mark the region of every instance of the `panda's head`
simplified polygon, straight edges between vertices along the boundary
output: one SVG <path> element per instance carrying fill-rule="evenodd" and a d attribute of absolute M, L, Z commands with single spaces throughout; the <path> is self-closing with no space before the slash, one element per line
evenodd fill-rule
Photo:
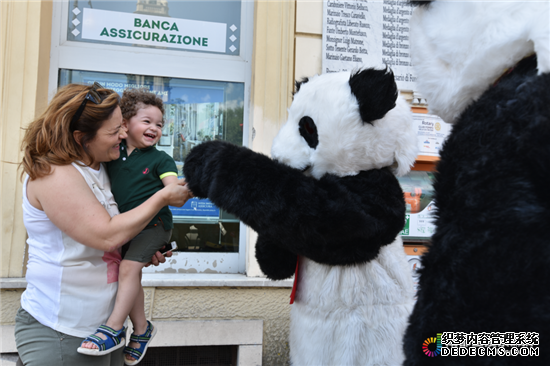
<path fill-rule="evenodd" d="M 273 141 L 272 157 L 282 163 L 304 171 L 317 179 L 328 173 L 340 176 L 356 175 L 361 171 L 392 166 L 396 175 L 403 175 L 409 171 L 417 155 L 417 141 L 409 105 L 399 96 L 392 71 L 369 68 L 350 73 L 346 72 L 323 74 L 297 83 L 293 102 L 290 107 L 288 120 Z"/>
<path fill-rule="evenodd" d="M 411 1 L 412 4 L 417 5 L 410 20 L 410 36 L 411 58 L 417 75 L 417 88 L 427 100 L 431 112 L 438 115 L 447 123 L 454 123 L 464 110 L 494 84 L 496 80 L 525 57 L 536 52 L 539 74 L 550 70 L 550 2 L 546 1 Z"/>

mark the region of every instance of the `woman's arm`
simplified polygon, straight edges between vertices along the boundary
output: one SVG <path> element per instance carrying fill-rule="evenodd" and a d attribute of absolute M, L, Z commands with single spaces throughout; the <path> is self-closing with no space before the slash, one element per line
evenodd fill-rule
<path fill-rule="evenodd" d="M 53 167 L 52 174 L 29 182 L 27 192 L 29 200 L 36 208 L 43 210 L 51 221 L 61 230 L 75 240 L 85 245 L 104 251 L 112 251 L 126 243 L 139 233 L 162 207 L 169 205 L 180 207 L 186 202 L 190 195 L 184 181 L 170 184 L 156 193 L 141 205 L 125 213 L 111 217 L 97 199 L 79 172 L 71 165 Z"/>

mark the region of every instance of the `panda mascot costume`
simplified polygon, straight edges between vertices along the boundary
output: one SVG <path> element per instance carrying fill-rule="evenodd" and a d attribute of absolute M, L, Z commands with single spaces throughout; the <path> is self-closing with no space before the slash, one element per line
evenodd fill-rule
<path fill-rule="evenodd" d="M 395 175 L 407 174 L 417 155 L 417 141 L 409 105 L 399 96 L 392 71 L 367 68 L 352 73 L 346 72 L 320 75 L 297 83 L 294 98 L 288 112 L 288 119 L 273 141 L 271 158 L 246 148 L 219 141 L 205 142 L 194 148 L 185 160 L 184 175 L 195 196 L 208 198 L 219 207 L 235 215 L 257 232 L 256 257 L 263 272 L 270 278 L 276 280 L 288 278 L 297 273 L 295 300 L 291 310 L 290 359 L 292 365 L 397 365 L 403 362 L 403 336 L 413 304 L 414 291 L 411 273 L 399 234 L 404 225 L 405 206 L 403 193 Z"/>
<path fill-rule="evenodd" d="M 550 74 L 550 18 L 548 1 L 458 2 L 417 2 L 410 23 L 411 55 L 417 74 L 418 89 L 427 100 L 430 110 L 454 126 L 443 146 L 435 177 L 436 228 L 429 251 L 422 257 L 418 297 L 404 340 L 407 365 L 550 365 Z M 452 356 L 453 345 L 468 349 L 470 356 Z"/>

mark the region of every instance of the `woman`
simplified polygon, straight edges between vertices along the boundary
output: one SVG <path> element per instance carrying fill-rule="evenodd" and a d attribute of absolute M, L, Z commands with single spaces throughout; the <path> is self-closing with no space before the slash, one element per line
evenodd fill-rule
<path fill-rule="evenodd" d="M 116 295 L 120 254 L 118 248 L 138 234 L 161 208 L 167 205 L 182 206 L 191 195 L 183 180 L 165 187 L 137 208 L 120 215 L 110 189 L 110 183 L 102 163 L 118 158 L 120 141 L 127 136 L 123 128 L 118 94 L 95 83 L 92 87 L 73 84 L 61 88 L 42 115 L 28 127 L 23 141 L 24 157 L 21 164 L 27 176 L 23 185 L 23 208 L 24 222 L 28 232 L 29 258 L 27 269 L 27 289 L 22 295 L 20 308 L 16 317 L 15 335 L 17 348 L 24 365 L 58 366 L 63 365 L 123 365 L 122 349 L 104 356 L 91 357 L 75 352 L 86 336 L 96 331 L 96 326 L 105 322 L 112 311 Z M 152 260 L 153 264 L 165 261 L 164 257 L 158 252 Z M 124 329 L 116 330 L 124 343 Z"/>

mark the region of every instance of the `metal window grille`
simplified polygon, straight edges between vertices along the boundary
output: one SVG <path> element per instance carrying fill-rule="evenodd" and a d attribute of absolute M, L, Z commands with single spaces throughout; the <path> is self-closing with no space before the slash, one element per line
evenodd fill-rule
<path fill-rule="evenodd" d="M 140 366 L 231 366 L 236 366 L 238 346 L 183 346 L 181 347 L 153 347 L 148 349 L 144 359 L 140 362 Z"/>

